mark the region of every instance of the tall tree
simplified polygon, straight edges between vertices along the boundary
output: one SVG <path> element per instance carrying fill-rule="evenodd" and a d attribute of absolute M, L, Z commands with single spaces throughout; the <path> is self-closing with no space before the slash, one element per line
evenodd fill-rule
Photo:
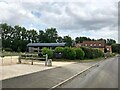
<path fill-rule="evenodd" d="M 41 43 L 45 43 L 46 42 L 45 37 L 46 39 L 45 34 L 43 30 L 39 30 L 38 41 Z"/>
<path fill-rule="evenodd" d="M 63 38 L 60 36 L 57 37 L 57 42 L 60 43 L 64 42 L 63 41 Z"/>
<path fill-rule="evenodd" d="M 111 45 L 116 43 L 116 41 L 112 39 L 107 39 L 107 45 Z"/>
<path fill-rule="evenodd" d="M 78 42 L 82 43 L 84 41 L 91 41 L 91 39 L 87 37 L 76 37 L 75 40 L 76 43 L 80 43 Z"/>
<path fill-rule="evenodd" d="M 49 43 L 56 43 L 57 41 L 58 34 L 56 30 L 56 28 L 50 28 L 45 30 L 46 32 L 45 31 L 46 42 Z"/>
<path fill-rule="evenodd" d="M 69 36 L 64 36 L 63 41 L 64 42 L 66 43 L 66 46 L 72 46 L 73 45 L 73 41 L 71 37 Z"/>
<path fill-rule="evenodd" d="M 101 39 L 97 39 L 97 41 L 104 41 L 106 44 L 106 39 L 100 38 Z"/>

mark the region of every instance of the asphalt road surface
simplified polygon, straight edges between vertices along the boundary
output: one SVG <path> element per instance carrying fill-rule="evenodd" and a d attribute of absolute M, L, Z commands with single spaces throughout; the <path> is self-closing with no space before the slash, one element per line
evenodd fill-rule
<path fill-rule="evenodd" d="M 99 67 L 98 67 L 93 70 L 92 70 L 88 73 L 86 74 L 88 75 L 82 76 L 80 75 L 75 78 L 74 79 L 70 81 L 65 84 L 64 84 L 60 87 L 58 88 L 118 88 L 118 57 L 114 57 L 116 58 L 112 58 L 104 61 L 99 64 Z"/>
<path fill-rule="evenodd" d="M 47 70 L 35 72 L 35 73 L 28 74 L 12 78 L 3 80 L 2 83 L 3 88 L 50 88 L 59 83 L 78 73 L 87 68 L 97 62 L 89 62 L 87 63 L 75 63 L 59 67 Z"/>
<path fill-rule="evenodd" d="M 17 77 L 9 79 L 3 80 L 2 83 L 3 88 L 49 88 L 51 87 L 76 74 L 82 70 L 92 65 L 94 63 L 88 63 L 84 64 L 84 65 L 80 63 L 75 63 L 77 64 L 66 65 L 68 66 L 52 69 L 40 72 L 38 72 L 31 74 Z M 103 60 L 99 65 L 99 67 L 94 68 L 90 70 L 90 71 L 86 73 L 86 75 L 83 74 L 78 76 L 72 80 L 61 86 L 60 88 L 117 88 L 118 86 L 118 59 L 117 57 L 105 60 Z"/>

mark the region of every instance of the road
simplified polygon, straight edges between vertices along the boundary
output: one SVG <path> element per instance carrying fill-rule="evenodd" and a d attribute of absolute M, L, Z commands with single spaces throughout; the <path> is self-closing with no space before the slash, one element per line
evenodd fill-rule
<path fill-rule="evenodd" d="M 82 76 L 80 75 L 78 76 L 74 79 L 68 82 L 60 87 L 58 88 L 118 88 L 118 59 L 116 56 L 115 58 L 109 59 L 104 61 L 99 64 L 99 67 L 98 67 L 93 70 L 92 70 L 88 73 L 86 74 L 88 75 Z"/>
<path fill-rule="evenodd" d="M 68 65 L 63 67 L 59 67 L 57 68 L 44 71 L 34 73 L 27 75 L 25 75 L 9 79 L 3 80 L 2 83 L 3 88 L 50 88 L 59 83 L 72 76 L 94 64 L 93 62 L 91 63 L 79 63 Z M 101 61 L 99 65 L 99 67 L 95 67 L 85 74 L 84 73 L 78 76 L 77 77 L 58 88 L 117 88 L 118 86 L 118 60 L 116 56 L 115 58 L 113 58 Z"/>
<path fill-rule="evenodd" d="M 95 63 L 97 62 L 88 62 L 86 63 L 76 63 L 70 64 L 63 66 L 62 66 L 55 68 L 42 71 L 40 71 L 33 73 L 27 74 L 20 76 L 8 79 L 3 80 L 2 83 L 3 88 L 50 88 L 55 85 L 76 74 L 89 67 Z M 23 68 L 21 64 L 21 68 L 24 70 L 27 70 Z M 30 69 L 29 71 L 31 70 L 32 71 L 29 67 L 28 69 Z M 19 73 L 19 68 L 18 71 Z M 4 69 L 3 72 L 4 74 Z M 16 67 L 15 69 L 17 69 Z"/>

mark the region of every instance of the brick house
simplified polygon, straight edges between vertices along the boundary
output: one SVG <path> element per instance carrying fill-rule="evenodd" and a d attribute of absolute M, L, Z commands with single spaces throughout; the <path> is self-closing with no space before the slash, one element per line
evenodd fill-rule
<path fill-rule="evenodd" d="M 98 49 L 102 51 L 103 53 L 106 47 L 107 52 L 108 52 L 112 53 L 112 49 L 111 46 L 107 46 L 105 42 L 103 41 L 83 41 L 82 43 L 78 43 L 74 46 L 77 47 L 84 47 L 82 46 L 87 47 L 89 47 Z"/>

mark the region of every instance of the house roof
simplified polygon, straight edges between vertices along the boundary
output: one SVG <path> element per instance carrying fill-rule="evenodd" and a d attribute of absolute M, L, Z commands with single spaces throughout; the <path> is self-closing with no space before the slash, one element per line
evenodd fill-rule
<path fill-rule="evenodd" d="M 105 41 L 83 41 L 83 43 L 88 44 L 104 44 L 105 46 Z"/>
<path fill-rule="evenodd" d="M 65 46 L 65 43 L 31 43 L 27 44 L 28 47 L 41 46 Z"/>
<path fill-rule="evenodd" d="M 77 47 L 82 46 L 86 46 L 87 45 L 89 47 L 97 48 L 101 48 L 105 47 L 105 42 L 103 41 L 83 41 L 83 43 L 79 43 L 75 46 Z M 100 46 L 100 44 L 101 44 L 101 45 Z"/>

